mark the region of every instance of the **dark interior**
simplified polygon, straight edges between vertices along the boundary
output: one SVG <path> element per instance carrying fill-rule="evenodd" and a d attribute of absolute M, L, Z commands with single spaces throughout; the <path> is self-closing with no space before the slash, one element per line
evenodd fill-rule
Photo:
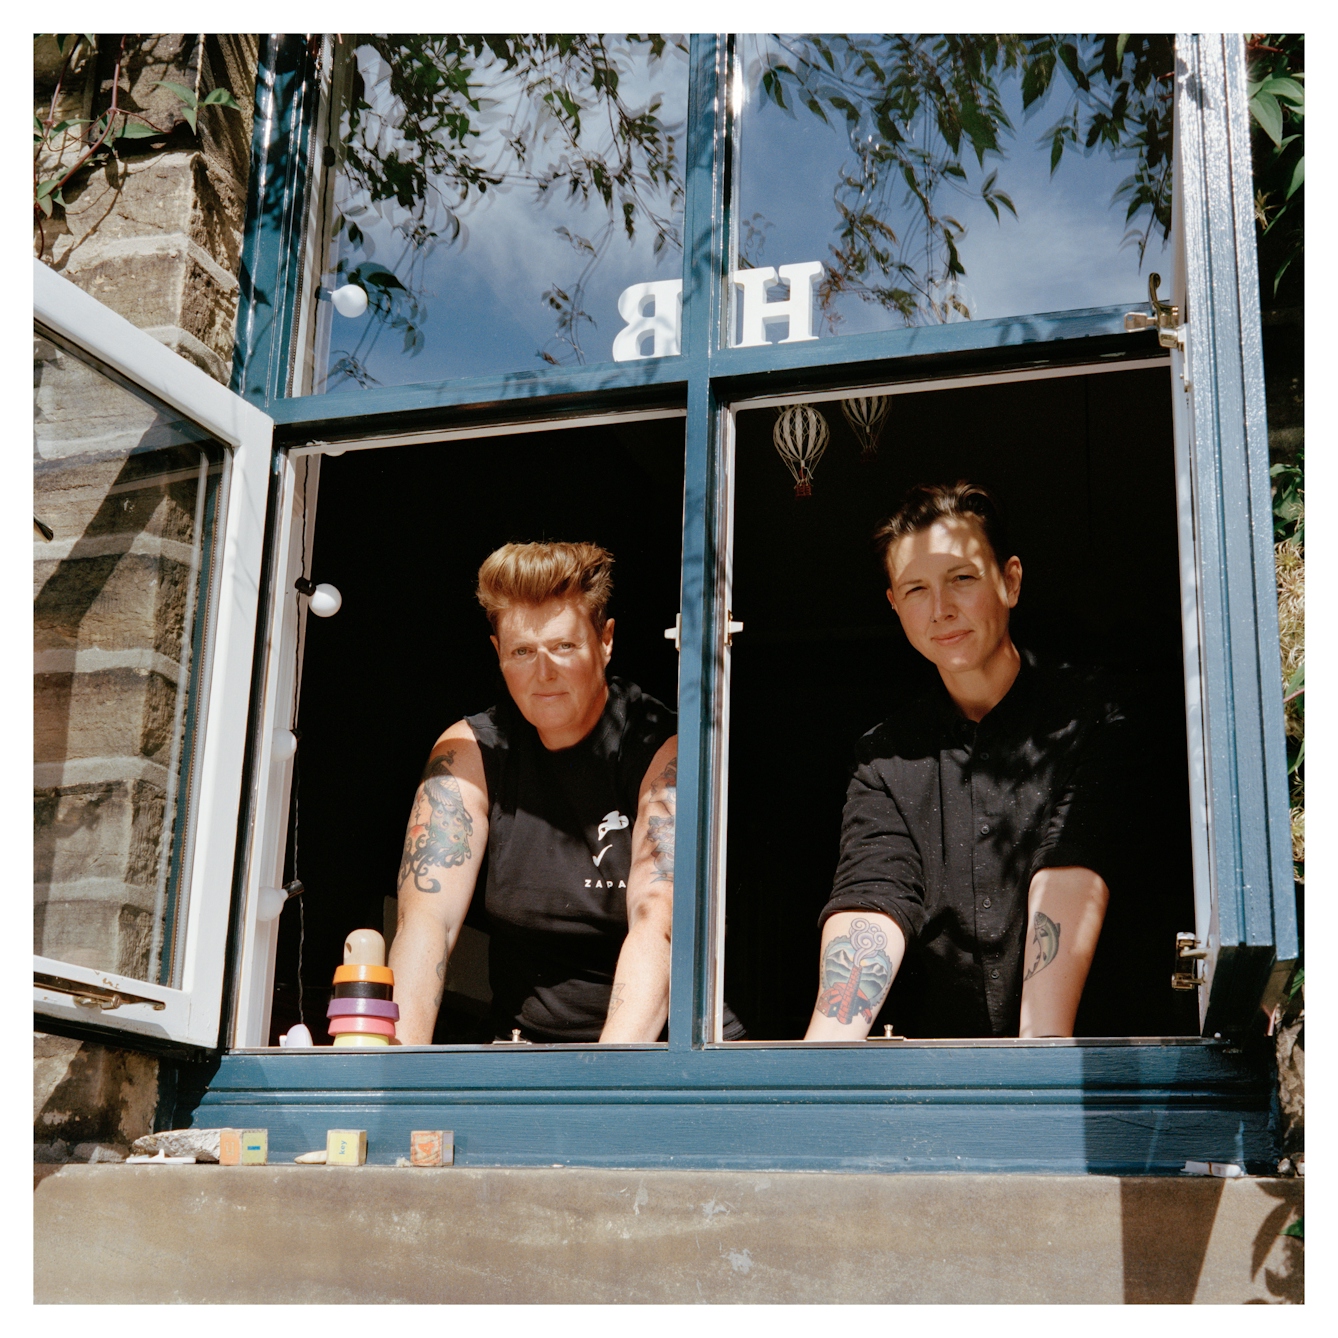
<path fill-rule="evenodd" d="M 745 624 L 732 658 L 725 993 L 754 1040 L 801 1037 L 815 996 L 819 914 L 831 884 L 844 791 L 856 740 L 934 671 L 908 646 L 886 601 L 870 535 L 908 485 L 968 476 L 992 487 L 1004 505 L 1025 573 L 1014 629 L 1021 645 L 1102 663 L 1121 674 L 1143 724 L 1151 821 L 1130 836 L 1145 854 L 1146 887 L 1111 909 L 1079 1017 L 1078 1034 L 1152 1036 L 1196 1033 L 1196 996 L 1170 990 L 1175 933 L 1193 924 L 1169 371 L 1145 369 L 894 396 L 877 458 L 866 463 L 837 403 L 820 404 L 832 435 L 809 498 L 799 499 L 771 441 L 773 408 L 738 415 L 733 611 Z M 493 704 L 504 689 L 473 588 L 479 562 L 506 540 L 586 538 L 615 553 L 615 672 L 672 705 L 677 697 L 677 653 L 663 635 L 679 608 L 684 424 L 668 420 L 357 452 L 323 460 L 311 579 L 337 584 L 345 599 L 337 617 L 307 620 L 300 719 L 296 871 L 308 890 L 282 913 L 271 1042 L 296 1019 L 299 936 L 306 1019 L 319 1043 L 332 974 L 349 928 L 382 925 L 384 898 L 393 893 L 405 823 L 427 751 L 448 723 Z M 448 989 L 435 1040 L 490 1041 L 484 1004 Z M 896 988 L 875 1028 L 896 1017 Z"/>
<path fill-rule="evenodd" d="M 271 1043 L 296 1020 L 300 937 L 305 1020 L 318 1044 L 327 1042 L 322 1019 L 346 933 L 358 926 L 382 927 L 384 897 L 393 896 L 407 817 L 427 755 L 440 733 L 456 719 L 489 708 L 505 689 L 474 588 L 479 565 L 491 550 L 509 541 L 590 539 L 613 552 L 615 641 L 611 670 L 673 707 L 677 698 L 677 652 L 663 634 L 679 610 L 684 448 L 683 419 L 668 419 L 347 453 L 322 460 L 310 577 L 337 585 L 344 601 L 336 617 L 306 619 L 296 778 L 297 872 L 307 891 L 287 904 L 280 925 Z M 492 1040 L 483 1003 L 448 990 L 434 1039 L 440 1043 Z M 293 823 L 291 816 L 286 877 L 294 877 Z M 468 923 L 486 932 L 481 912 L 472 909 Z"/>
<path fill-rule="evenodd" d="M 819 404 L 832 434 L 807 498 L 799 499 L 772 442 L 775 408 L 741 412 L 737 424 L 733 612 L 746 628 L 732 643 L 725 993 L 754 1040 L 802 1037 L 816 996 L 820 912 L 832 884 L 844 792 L 858 738 L 887 715 L 896 701 L 930 683 L 933 667 L 910 648 L 884 596 L 886 582 L 874 556 L 871 535 L 908 486 L 968 478 L 990 487 L 1001 501 L 1024 569 L 1022 596 L 1012 625 L 1017 642 L 1040 652 L 1101 664 L 1120 675 L 1147 761 L 1148 822 L 1128 836 L 1142 852 L 1146 885 L 1112 903 L 1078 1019 L 1078 1035 L 1153 1036 L 1197 1033 L 1196 996 L 1171 990 L 1175 933 L 1194 926 L 1169 371 L 1159 367 L 894 396 L 876 459 L 866 462 L 837 402 Z M 896 985 L 874 1027 L 897 1021 Z"/>

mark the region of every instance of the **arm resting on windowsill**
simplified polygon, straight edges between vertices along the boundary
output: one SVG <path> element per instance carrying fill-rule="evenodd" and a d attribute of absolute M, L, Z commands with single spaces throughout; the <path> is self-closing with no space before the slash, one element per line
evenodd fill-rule
<path fill-rule="evenodd" d="M 901 928 L 891 917 L 874 911 L 845 911 L 832 914 L 823 925 L 820 964 L 819 995 L 804 1039 L 812 1041 L 864 1041 L 899 969 L 906 950 L 906 938 Z"/>
<path fill-rule="evenodd" d="M 1028 936 L 1024 954 L 1024 975 L 1021 999 L 1020 1037 L 1072 1036 L 1081 996 L 1098 942 L 1109 899 L 1107 884 L 1094 870 L 1071 866 L 1041 869 L 1032 877 L 1028 900 Z"/>
<path fill-rule="evenodd" d="M 628 933 L 620 950 L 606 1019 L 600 1038 L 601 1043 L 657 1041 L 668 1017 L 673 897 L 677 741 L 675 736 L 663 744 L 652 760 L 641 787 L 632 844 L 632 861 L 627 890 Z"/>

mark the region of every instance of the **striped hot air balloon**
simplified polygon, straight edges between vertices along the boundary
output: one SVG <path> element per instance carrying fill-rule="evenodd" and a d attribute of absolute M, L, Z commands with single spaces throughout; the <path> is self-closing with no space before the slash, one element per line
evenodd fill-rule
<path fill-rule="evenodd" d="M 861 459 L 872 460 L 877 454 L 878 440 L 889 409 L 889 399 L 885 396 L 866 396 L 843 399 L 841 405 L 844 415 L 861 444 Z"/>
<path fill-rule="evenodd" d="M 795 498 L 810 496 L 813 470 L 826 449 L 829 438 L 829 427 L 823 415 L 809 404 L 794 404 L 780 407 L 773 431 L 773 441 L 779 454 L 795 480 Z"/>

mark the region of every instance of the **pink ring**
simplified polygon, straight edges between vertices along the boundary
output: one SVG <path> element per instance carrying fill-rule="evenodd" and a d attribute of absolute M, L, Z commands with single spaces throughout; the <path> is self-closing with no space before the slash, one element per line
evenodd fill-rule
<path fill-rule="evenodd" d="M 390 1037 L 395 1035 L 395 1023 L 388 1019 L 373 1017 L 344 1016 L 331 1019 L 327 1029 L 332 1036 L 344 1033 L 364 1033 L 377 1034 Z"/>
<path fill-rule="evenodd" d="M 348 1016 L 365 1016 L 385 1018 L 394 1021 L 400 1016 L 398 1006 L 394 1001 L 365 998 L 332 998 L 327 1009 L 327 1017 Z"/>

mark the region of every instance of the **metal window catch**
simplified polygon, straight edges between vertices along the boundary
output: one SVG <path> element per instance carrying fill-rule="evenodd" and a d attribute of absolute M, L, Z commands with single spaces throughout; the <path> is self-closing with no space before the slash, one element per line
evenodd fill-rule
<path fill-rule="evenodd" d="M 1209 955 L 1194 933 L 1182 932 L 1176 935 L 1176 956 L 1178 961 L 1185 964 L 1187 968 L 1173 972 L 1171 984 L 1173 989 L 1184 991 L 1191 991 L 1208 983 L 1198 969 L 1198 965 Z"/>
<path fill-rule="evenodd" d="M 1170 349 L 1185 347 L 1185 327 L 1180 321 L 1180 310 L 1178 306 L 1163 302 L 1157 295 L 1162 276 L 1154 272 L 1149 275 L 1148 285 L 1151 314 L 1140 312 L 1127 312 L 1124 317 L 1124 328 L 1127 333 L 1156 328 L 1160 346 Z"/>
<path fill-rule="evenodd" d="M 72 996 L 75 1003 L 82 1007 L 96 1007 L 104 1011 L 110 1011 L 128 1004 L 146 1004 L 156 1010 L 164 1010 L 166 1006 L 164 1001 L 136 995 L 109 988 L 105 989 L 89 986 L 81 982 L 34 972 L 34 987 Z"/>
<path fill-rule="evenodd" d="M 734 635 L 743 631 L 744 623 L 733 619 L 732 611 L 727 611 L 727 615 L 725 627 L 725 646 L 731 646 Z M 675 648 L 681 652 L 681 614 L 675 616 L 675 623 L 673 627 L 665 629 L 663 634 L 666 640 L 673 640 Z"/>

